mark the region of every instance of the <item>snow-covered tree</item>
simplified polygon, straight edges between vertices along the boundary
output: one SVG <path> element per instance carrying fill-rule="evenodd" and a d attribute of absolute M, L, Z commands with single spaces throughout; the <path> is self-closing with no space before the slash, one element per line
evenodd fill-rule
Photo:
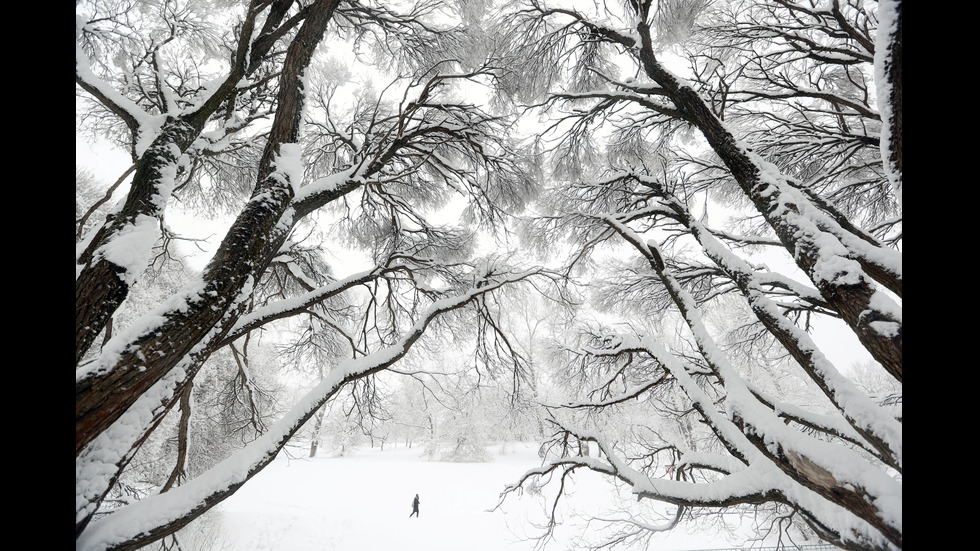
<path fill-rule="evenodd" d="M 76 78 L 81 130 L 112 139 L 132 157 L 131 179 L 114 193 L 124 195 L 102 221 L 76 243 L 76 536 L 78 549 L 134 549 L 173 534 L 231 494 L 266 465 L 305 423 L 344 387 L 396 364 L 431 330 L 469 324 L 494 313 L 478 299 L 537 272 L 514 270 L 500 262 L 473 262 L 472 231 L 491 227 L 525 200 L 528 189 L 519 154 L 508 148 L 505 122 L 454 92 L 460 85 L 485 83 L 489 67 L 457 63 L 449 52 L 461 45 L 458 19 L 439 3 L 422 2 L 394 7 L 355 0 L 255 0 L 245 2 L 85 1 L 76 4 Z M 209 359 L 225 348 L 236 362 L 247 358 L 246 341 L 275 326 L 286 337 L 300 335 L 304 351 L 319 346 L 331 357 L 323 378 L 273 424 L 253 427 L 260 434 L 206 471 L 136 502 L 118 506 L 105 500 L 143 446 L 187 394 Z M 204 221 L 228 211 L 235 217 L 208 265 L 123 327 L 117 327 L 137 284 L 151 284 L 150 262 L 178 233 L 164 218 L 178 202 Z M 329 51 L 345 53 L 367 75 L 385 75 L 380 92 L 323 99 L 336 89 L 336 80 L 318 73 L 336 66 L 323 57 Z M 331 274 L 323 270 L 324 249 L 338 254 L 352 244 L 370 264 L 365 270 L 335 262 Z M 431 221 L 455 197 L 467 205 L 464 225 Z M 256 390 L 247 380 L 236 390 Z M 383 65 L 359 64 L 372 58 Z"/>
<path fill-rule="evenodd" d="M 127 152 L 131 164 L 102 186 L 83 173 L 76 174 L 76 548 L 133 549 L 171 537 L 245 484 L 304 428 L 346 445 L 363 435 L 421 441 L 449 457 L 471 459 L 496 438 L 553 433 L 541 449 L 545 464 L 521 477 L 510 491 L 556 479 L 560 498 L 568 477 L 583 468 L 610 476 L 627 496 L 618 527 L 596 546 L 643 541 L 684 521 L 711 522 L 732 511 L 755 520 L 759 540 L 816 537 L 850 549 L 902 548 L 902 186 L 902 2 L 853 0 L 654 0 L 469 2 L 342 0 L 88 0 L 76 3 L 76 127 Z M 513 267 L 525 254 L 484 254 L 487 234 L 517 228 L 545 253 L 568 253 L 544 302 L 509 291 L 545 272 Z M 231 219 L 202 272 L 185 269 L 174 244 L 185 239 L 171 217 L 179 211 L 200 222 Z M 849 329 L 866 353 L 854 372 L 833 363 L 818 343 L 828 322 Z M 307 382 L 293 404 L 276 403 L 277 372 Z M 510 215 L 536 199 L 534 222 L 514 225 Z M 514 129 L 536 136 L 520 149 L 510 141 Z"/>
<path fill-rule="evenodd" d="M 436 400 L 430 395 L 429 387 L 425 384 L 413 379 L 406 379 L 397 383 L 392 401 L 391 410 L 392 437 L 396 444 L 411 448 L 420 444 L 424 445 L 434 436 L 433 404 Z"/>
<path fill-rule="evenodd" d="M 553 158 L 548 205 L 530 235 L 552 250 L 570 250 L 568 271 L 585 284 L 595 313 L 583 312 L 578 339 L 566 338 L 558 359 L 579 394 L 552 408 L 556 446 L 583 439 L 597 444 L 599 458 L 560 453 L 523 477 L 512 489 L 587 468 L 618 480 L 637 498 L 673 505 L 665 523 L 628 516 L 621 531 L 600 544 L 635 542 L 709 511 L 749 510 L 779 539 L 812 535 L 849 549 L 902 548 L 902 483 L 901 2 L 750 0 L 692 2 L 643 0 L 573 3 L 530 0 L 509 5 L 500 23 L 513 52 L 500 88 L 502 97 L 534 104 L 546 124 L 536 144 Z M 886 401 L 865 391 L 822 351 L 813 332 L 828 319 L 848 327 L 880 371 L 899 385 Z"/>

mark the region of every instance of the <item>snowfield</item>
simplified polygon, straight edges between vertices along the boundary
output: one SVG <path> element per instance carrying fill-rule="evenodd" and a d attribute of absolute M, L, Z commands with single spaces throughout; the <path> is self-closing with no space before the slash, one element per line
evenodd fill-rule
<path fill-rule="evenodd" d="M 348 456 L 307 458 L 307 449 L 291 447 L 216 509 L 220 527 L 212 530 L 211 536 L 217 539 L 214 550 L 239 551 L 315 551 L 352 550 L 500 551 L 533 549 L 539 532 L 535 525 L 545 519 L 541 496 L 511 495 L 500 509 L 492 512 L 504 487 L 541 462 L 532 443 L 492 447 L 493 463 L 453 463 L 427 460 L 422 446 L 379 449 L 361 449 Z M 577 475 L 572 502 L 564 501 L 563 522 L 547 549 L 571 550 L 583 524 L 574 512 L 597 511 L 609 500 L 607 483 L 591 472 Z M 728 547 L 731 543 L 710 535 L 691 536 L 678 532 L 656 537 L 658 551 Z M 410 519 L 412 497 L 420 495 L 420 517 Z"/>

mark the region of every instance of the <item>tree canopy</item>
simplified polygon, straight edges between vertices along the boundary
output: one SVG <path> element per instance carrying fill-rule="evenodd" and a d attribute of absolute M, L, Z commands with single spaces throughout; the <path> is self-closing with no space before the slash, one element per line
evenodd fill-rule
<path fill-rule="evenodd" d="M 590 2 L 375 2 L 371 0 L 101 0 L 76 3 L 76 134 L 113 144 L 131 160 L 110 183 L 76 169 L 76 536 L 78 549 L 133 549 L 169 539 L 246 483 L 298 435 L 348 430 L 329 408 L 381 438 L 382 409 L 433 435 L 436 419 L 415 416 L 418 400 L 444 399 L 446 454 L 472 458 L 500 430 L 475 419 L 474 412 L 509 420 L 513 435 L 542 441 L 542 465 L 516 478 L 504 495 L 584 469 L 607 475 L 637 500 L 595 546 L 630 544 L 676 526 L 735 511 L 781 543 L 816 538 L 849 549 L 902 549 L 902 278 L 901 1 L 661 0 Z M 216 249 L 202 270 L 188 269 L 177 210 L 202 223 L 228 219 Z M 818 334 L 829 325 L 845 328 L 863 351 L 852 365 L 835 365 Z M 383 373 L 445 388 L 390 394 Z M 311 378 L 300 398 L 287 398 L 282 380 Z M 208 454 L 196 449 L 191 432 L 212 442 Z M 150 465 L 145 454 L 164 454 L 171 466 Z"/>

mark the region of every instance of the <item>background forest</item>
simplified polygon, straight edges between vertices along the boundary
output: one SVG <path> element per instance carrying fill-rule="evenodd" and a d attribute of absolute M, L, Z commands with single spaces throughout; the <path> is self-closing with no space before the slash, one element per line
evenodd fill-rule
<path fill-rule="evenodd" d="M 487 461 L 489 447 L 519 441 L 537 445 L 541 465 L 515 477 L 501 499 L 575 500 L 563 490 L 576 471 L 603 475 L 636 499 L 606 531 L 608 546 L 643 546 L 652 534 L 727 516 L 752 519 L 759 539 L 772 534 L 781 545 L 819 540 L 847 549 L 902 549 L 902 9 L 895 0 L 609 0 L 604 2 L 295 0 L 82 0 L 76 3 L 76 143 L 111 153 L 112 164 L 81 155 L 76 165 L 76 549 L 178 548 L 182 529 L 246 485 L 289 444 L 316 454 L 343 455 L 358 447 L 416 446 L 433 460 Z"/>

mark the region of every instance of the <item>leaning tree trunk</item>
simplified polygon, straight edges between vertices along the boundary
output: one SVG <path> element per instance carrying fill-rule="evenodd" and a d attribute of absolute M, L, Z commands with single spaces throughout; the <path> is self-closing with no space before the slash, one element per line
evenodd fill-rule
<path fill-rule="evenodd" d="M 83 266 L 76 280 L 76 366 L 109 323 L 113 314 L 127 297 L 131 284 L 139 274 L 135 272 L 146 267 L 129 264 L 127 259 L 113 257 L 111 246 L 115 239 L 136 232 L 159 233 L 159 221 L 172 189 L 178 157 L 196 138 L 200 131 L 181 121 L 174 121 L 160 135 L 137 163 L 130 190 L 123 208 L 99 230 L 79 257 L 77 262 Z"/>
<path fill-rule="evenodd" d="M 96 365 L 76 380 L 76 455 L 96 436 L 107 428 L 144 393 L 187 356 L 218 327 L 218 339 L 230 329 L 231 323 L 218 324 L 228 316 L 237 317 L 242 306 L 238 301 L 248 282 L 257 281 L 288 236 L 289 224 L 279 223 L 289 208 L 293 195 L 292 183 L 282 174 L 273 171 L 280 144 L 298 142 L 303 96 L 302 75 L 339 0 L 324 0 L 314 5 L 288 50 L 280 81 L 279 105 L 260 168 L 256 188 L 251 199 L 230 229 L 203 275 L 204 288 L 195 296 L 187 297 L 185 307 L 172 309 L 153 331 L 139 337 L 114 357 L 109 365 Z"/>
<path fill-rule="evenodd" d="M 253 42 L 256 19 L 263 10 L 251 8 L 240 28 L 238 45 L 230 72 L 218 88 L 196 109 L 177 118 L 169 117 L 159 134 L 137 162 L 129 193 L 121 211 L 105 223 L 91 240 L 77 260 L 81 268 L 76 280 L 76 367 L 111 320 L 113 314 L 124 301 L 134 280 L 145 267 L 132 265 L 125 259 L 113 257 L 112 250 L 119 239 L 131 240 L 134 232 L 159 232 L 159 221 L 170 198 L 178 159 L 200 135 L 209 119 L 226 102 L 233 102 L 241 80 L 256 70 L 284 32 L 303 19 L 302 14 L 282 25 L 283 20 L 294 0 L 276 0 L 271 6 L 262 29 Z M 99 86 L 85 79 L 76 64 L 76 83 L 102 102 L 108 109 L 118 114 L 129 127 L 134 136 L 147 129 L 140 128 L 136 117 L 103 93 Z"/>
<path fill-rule="evenodd" d="M 741 146 L 695 90 L 683 84 L 660 64 L 653 52 L 649 26 L 642 22 L 639 27 L 642 44 L 640 58 L 647 75 L 665 89 L 668 96 L 689 121 L 698 127 L 714 151 L 725 164 L 743 191 L 770 225 L 798 265 L 812 280 L 826 300 L 841 316 L 871 355 L 898 381 L 902 381 L 902 319 L 880 305 L 879 292 L 868 275 L 870 271 L 859 266 L 866 258 L 850 258 L 850 251 L 837 252 L 844 271 L 828 273 L 823 263 L 827 254 L 824 250 L 829 236 L 805 216 L 813 208 L 800 193 L 791 193 L 784 177 L 766 170 L 759 159 Z M 879 331 L 882 324 L 894 327 L 892 331 Z"/>

